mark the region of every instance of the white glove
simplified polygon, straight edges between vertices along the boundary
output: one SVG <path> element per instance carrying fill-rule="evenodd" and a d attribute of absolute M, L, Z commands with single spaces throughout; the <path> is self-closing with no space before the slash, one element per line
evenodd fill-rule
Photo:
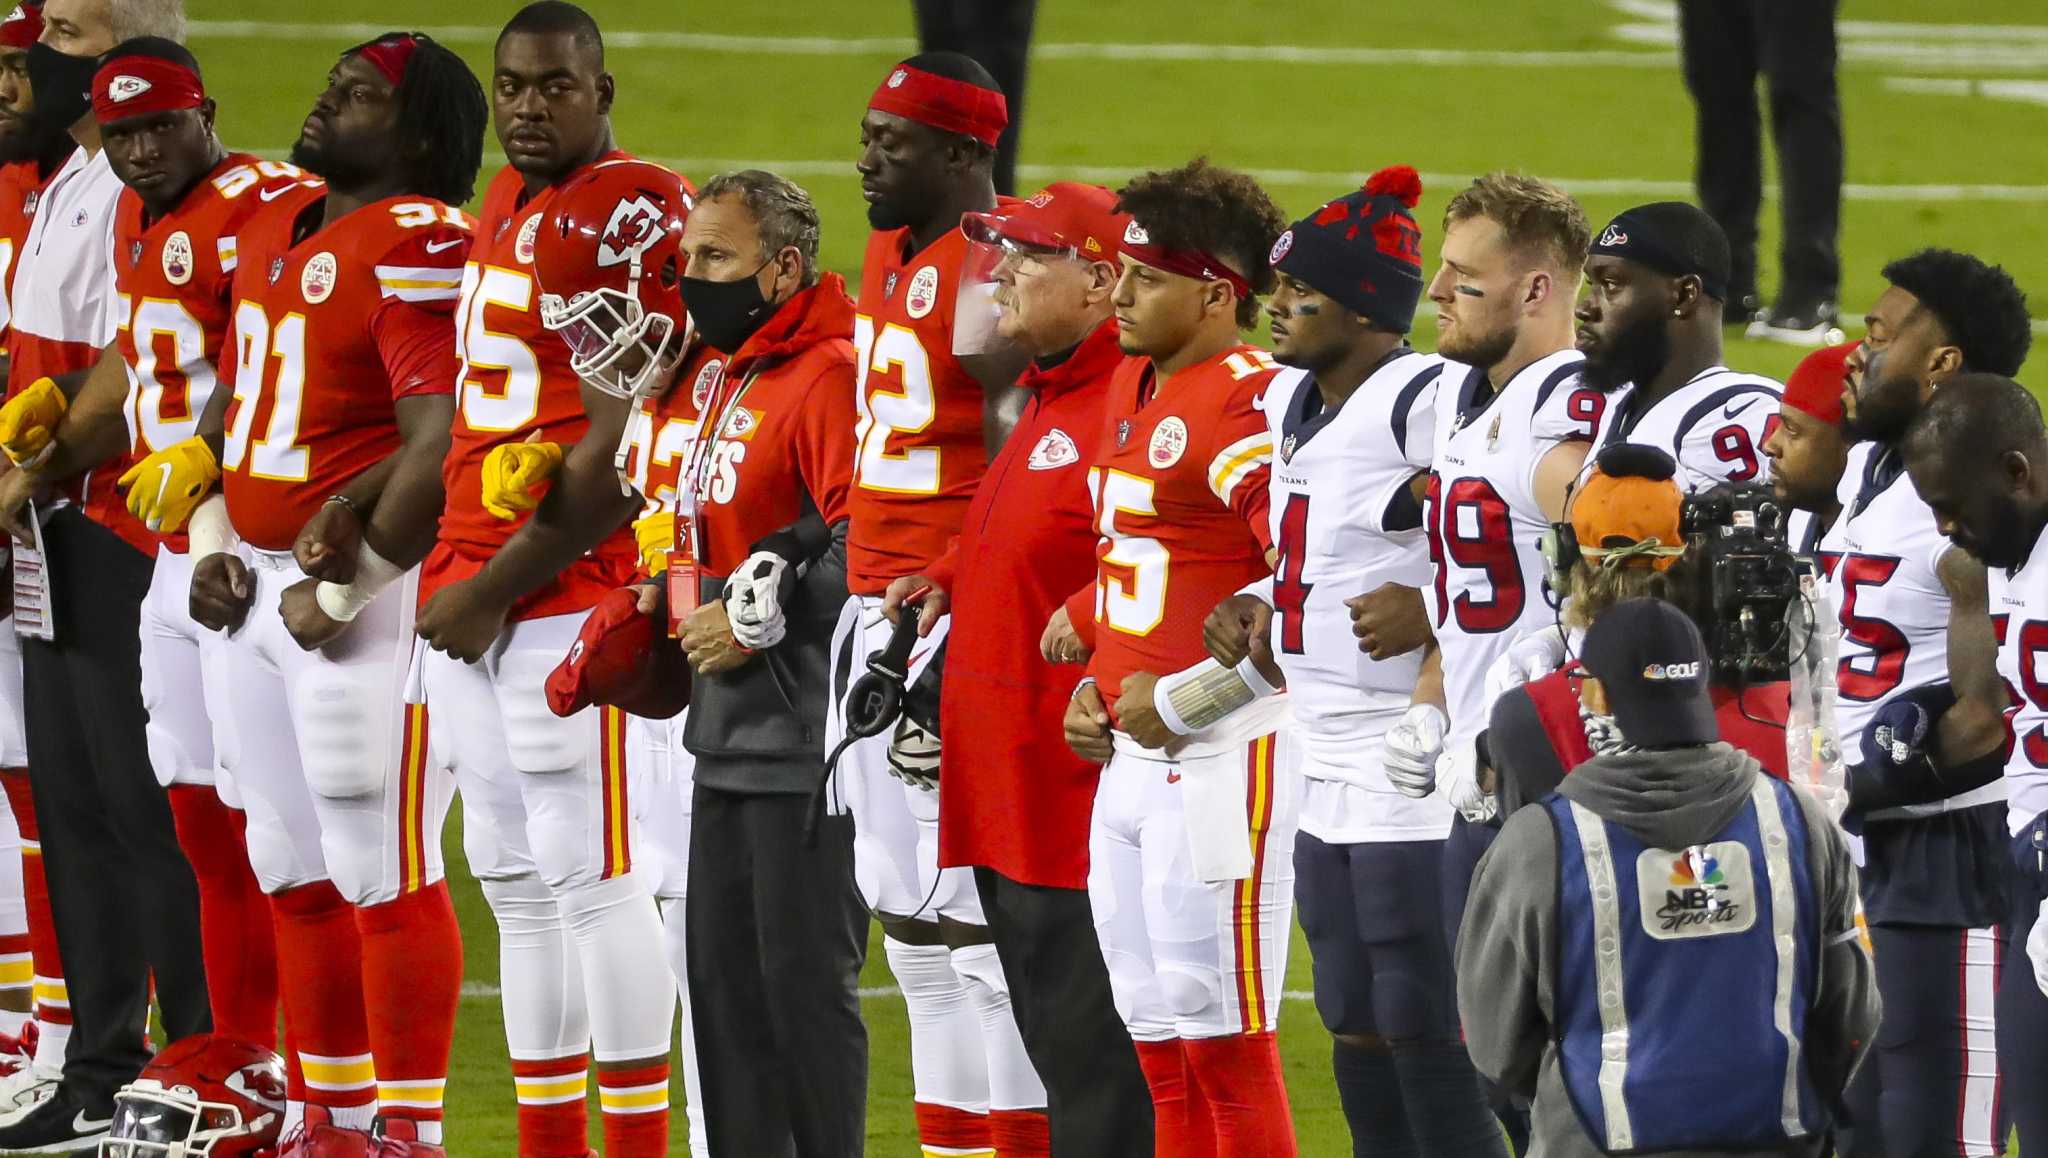
<path fill-rule="evenodd" d="M 889 748 L 887 757 L 891 774 L 910 786 L 929 792 L 938 790 L 940 766 L 940 737 L 916 723 L 907 714 L 900 719 Z"/>
<path fill-rule="evenodd" d="M 1399 721 L 1386 734 L 1383 741 L 1383 765 L 1389 780 L 1400 794 L 1418 799 L 1426 797 L 1434 790 L 1437 765 L 1449 721 L 1443 710 L 1433 704 L 1417 703 L 1410 706 Z"/>
<path fill-rule="evenodd" d="M 751 650 L 758 650 L 778 644 L 786 634 L 786 623 L 780 601 L 780 587 L 790 567 L 789 562 L 774 553 L 762 551 L 750 555 L 728 580 L 724 595 L 733 636 L 739 644 Z"/>
<path fill-rule="evenodd" d="M 2043 899 L 2026 944 L 2026 953 L 2032 964 L 2036 983 L 2044 995 L 2048 995 L 2048 899 Z"/>
<path fill-rule="evenodd" d="M 1562 628 L 1556 624 L 1523 635 L 1517 639 L 1488 668 L 1484 676 L 1484 693 L 1487 703 L 1491 704 L 1507 691 L 1534 681 L 1559 670 L 1563 666 L 1568 652 Z"/>
<path fill-rule="evenodd" d="M 1494 796 L 1481 790 L 1478 781 L 1478 760 L 1475 742 L 1467 740 L 1441 754 L 1437 768 L 1437 777 L 1450 804 L 1470 823 L 1486 823 L 1499 815 L 1499 804 Z"/>

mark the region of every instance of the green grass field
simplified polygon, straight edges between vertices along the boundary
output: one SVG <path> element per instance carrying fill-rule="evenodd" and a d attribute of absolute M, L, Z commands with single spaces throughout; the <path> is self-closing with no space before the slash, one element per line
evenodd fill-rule
<path fill-rule="evenodd" d="M 1112 184 L 1142 168 L 1176 164 L 1197 153 L 1257 172 L 1290 214 L 1301 214 L 1385 164 L 1410 163 L 1430 177 L 1421 217 L 1430 248 L 1443 202 L 1465 176 L 1509 166 L 1560 180 L 1581 195 L 1596 222 L 1638 201 L 1689 195 L 1692 116 L 1671 49 L 1670 14 L 1654 0 L 1475 0 L 1429 5 L 1369 0 L 1041 0 L 1035 59 L 1022 133 L 1026 184 L 1073 176 Z M 2028 0 L 1985 0 L 1968 8 L 1978 27 L 1953 27 L 1960 8 L 1945 0 L 1846 0 L 1841 12 L 1849 187 L 1844 212 L 1844 313 L 1858 317 L 1880 289 L 1879 267 L 1890 257 L 1930 242 L 1973 250 L 2006 264 L 2048 313 L 2048 152 L 2037 148 L 2048 91 L 2048 23 L 2048 13 Z M 826 264 L 852 274 L 865 231 L 854 168 L 858 117 L 884 66 L 913 49 L 910 5 L 904 0 L 821 0 L 718 6 L 664 0 L 585 0 L 606 26 L 620 93 L 616 122 L 623 146 L 673 163 L 698 180 L 747 162 L 780 169 L 813 190 L 823 213 Z M 346 6 L 311 6 L 291 0 L 190 0 L 194 36 L 230 145 L 267 151 L 286 149 L 337 51 L 384 28 L 422 26 L 441 35 L 486 73 L 494 30 L 515 6 L 463 0 L 355 0 Z M 495 998 L 466 1000 L 450 1097 L 450 1143 L 458 1155 L 510 1154 L 514 1115 Z M 1306 1001 L 1288 1001 L 1281 1030 L 1304 1155 L 1349 1152 L 1326 1066 L 1327 1038 Z M 902 1002 L 878 996 L 868 1001 L 872 1034 L 871 1153 L 914 1155 Z M 496 982 L 494 930 L 451 833 L 449 847 L 475 983 Z M 1733 341 L 1731 365 L 1783 376 L 1800 352 Z M 1308 989 L 1307 955 L 1296 943 L 1287 989 Z M 1775 204 L 1767 202 L 1764 278 L 1771 284 Z M 888 986 L 876 952 L 867 983 Z"/>

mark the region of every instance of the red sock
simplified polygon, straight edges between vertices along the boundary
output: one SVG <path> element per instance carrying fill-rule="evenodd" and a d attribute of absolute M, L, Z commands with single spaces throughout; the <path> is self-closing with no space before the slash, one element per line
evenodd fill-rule
<path fill-rule="evenodd" d="M 1137 1055 L 1153 1101 L 1155 1122 L 1155 1154 L 1160 1158 L 1214 1158 L 1213 1131 L 1206 1118 L 1191 1121 L 1190 1096 L 1195 1093 L 1181 1041 L 1175 1038 L 1162 1041 L 1135 1041 Z"/>
<path fill-rule="evenodd" d="M 365 1129 L 374 1115 L 377 1088 L 362 988 L 362 948 L 353 911 L 331 883 L 325 881 L 284 890 L 272 897 L 281 988 L 295 1050 L 299 1051 L 306 1103 L 333 1111 L 337 1125 Z"/>
<path fill-rule="evenodd" d="M 167 789 L 179 840 L 197 879 L 200 904 L 200 929 L 214 1031 L 274 1048 L 277 1040 L 278 988 L 275 933 L 271 911 L 247 859 L 243 814 L 223 804 L 213 786 L 176 784 Z"/>
<path fill-rule="evenodd" d="M 992 1110 L 989 1116 L 991 1138 L 997 1158 L 1050 1158 L 1049 1119 L 1043 1110 Z"/>
<path fill-rule="evenodd" d="M 663 1158 L 668 1152 L 669 1116 L 669 1064 L 665 1060 L 658 1063 L 624 1069 L 599 1069 L 598 1076 L 605 1158 Z"/>
<path fill-rule="evenodd" d="M 443 1101 L 463 969 L 462 945 L 448 889 L 444 881 L 420 888 L 393 901 L 355 910 L 363 948 L 363 985 L 372 1047 L 376 1060 L 380 1111 L 388 1126 L 394 1119 L 413 1122 L 419 1141 L 440 1145 Z"/>
<path fill-rule="evenodd" d="M 1214 1118 L 1217 1158 L 1293 1158 L 1297 1151 L 1275 1034 L 1271 1031 L 1183 1041 L 1190 1071 Z"/>
<path fill-rule="evenodd" d="M 988 1116 L 939 1104 L 914 1102 L 913 1106 L 920 1144 L 926 1155 L 984 1155 L 990 1153 L 993 1145 Z"/>
<path fill-rule="evenodd" d="M 518 1158 L 581 1158 L 587 1151 L 587 1097 L 589 1058 L 587 1051 L 559 1058 L 529 1060 L 513 1059 L 511 1064 L 518 1106 Z"/>
<path fill-rule="evenodd" d="M 307 1101 L 306 1087 L 303 1069 L 298 1055 L 296 1038 L 292 1031 L 287 1017 L 283 1036 L 282 1058 L 286 1074 L 286 1097 L 288 1102 L 303 1104 Z"/>
<path fill-rule="evenodd" d="M 68 1027 L 72 1021 L 57 943 L 42 858 L 30 779 L 26 768 L 0 768 L 0 787 L 4 789 L 21 837 L 24 889 L 34 976 L 34 1010 L 36 1019 L 45 1024 Z"/>

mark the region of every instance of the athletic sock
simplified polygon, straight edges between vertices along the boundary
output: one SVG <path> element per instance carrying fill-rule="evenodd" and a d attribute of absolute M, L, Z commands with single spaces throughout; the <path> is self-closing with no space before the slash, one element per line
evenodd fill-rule
<path fill-rule="evenodd" d="M 1050 1158 L 1049 1118 L 1044 1110 L 1008 1110 L 992 1109 L 990 1115 L 990 1130 L 996 1158 Z"/>
<path fill-rule="evenodd" d="M 991 1148 L 988 1121 L 988 1085 L 986 1051 L 979 1013 L 967 997 L 965 986 L 951 963 L 950 950 L 942 944 L 910 944 L 885 935 L 884 946 L 892 972 L 905 998 L 909 1024 L 915 1106 L 920 1141 L 927 1155 L 985 1155 Z"/>
<path fill-rule="evenodd" d="M 446 882 L 440 880 L 387 903 L 357 908 L 354 915 L 362 937 L 363 987 L 371 1047 L 375 1056 L 380 1110 L 386 1121 L 412 1121 L 418 1141 L 440 1145 L 445 1087 L 462 975 L 462 946 Z"/>
<path fill-rule="evenodd" d="M 1507 1158 L 1507 1151 L 1497 1120 L 1487 1105 L 1482 1086 L 1463 1043 L 1456 1040 L 1414 1040 L 1394 1043 L 1392 1059 L 1398 1075 L 1398 1085 L 1416 1143 L 1432 1158 Z"/>
<path fill-rule="evenodd" d="M 223 803 L 213 785 L 173 784 L 167 792 L 180 845 L 192 867 L 199 891 L 201 941 L 214 1031 L 274 1049 L 277 1040 L 278 982 L 274 925 L 270 907 L 249 864 L 245 843 L 243 814 Z"/>
<path fill-rule="evenodd" d="M 678 990 L 679 1027 L 678 1042 L 682 1068 L 688 1137 L 685 1149 L 689 1154 L 709 1154 L 709 1147 L 687 978 L 687 939 L 685 929 L 686 897 L 657 897 L 657 902 L 663 922 L 666 953 Z"/>
<path fill-rule="evenodd" d="M 1332 1039 L 1332 1066 L 1339 1098 L 1351 1134 L 1353 1158 L 1422 1158 L 1405 1113 L 1400 1080 L 1392 1054 L 1385 1048 L 1369 1048 L 1338 1039 Z"/>
<path fill-rule="evenodd" d="M 18 828 L 10 817 L 0 818 L 0 994 L 12 1008 L 0 1009 L 0 1032 L 18 1039 L 33 1013 L 33 987 L 34 971 L 24 890 L 21 839 Z"/>
<path fill-rule="evenodd" d="M 501 1005 L 518 1106 L 519 1158 L 554 1158 L 582 1154 L 587 1147 L 588 1023 L 579 955 L 569 939 L 551 890 L 535 875 L 481 881 L 481 887 L 498 929 Z"/>
<path fill-rule="evenodd" d="M 663 1158 L 668 1152 L 669 1116 L 669 1064 L 665 1061 L 631 1068 L 600 1069 L 598 1076 L 605 1158 Z"/>
<path fill-rule="evenodd" d="M 1205 1113 L 1198 1118 L 1191 1114 L 1190 1097 L 1195 1091 L 1189 1072 L 1188 1061 L 1179 1038 L 1171 1038 L 1161 1041 L 1134 1041 L 1134 1047 L 1152 1099 L 1154 1111 L 1155 1155 L 1159 1158 L 1214 1158 L 1214 1130 Z"/>
<path fill-rule="evenodd" d="M 1266 1032 L 1184 1040 L 1190 1071 L 1209 1107 L 1215 1124 L 1216 1158 L 1290 1158 L 1297 1153 L 1288 1098 L 1283 1080 L 1275 1033 Z"/>
<path fill-rule="evenodd" d="M 19 832 L 23 891 L 33 972 L 33 1007 L 39 1031 L 35 1063 L 38 1071 L 53 1079 L 62 1074 L 72 1020 L 54 927 L 29 776 L 25 768 L 0 768 L 0 788 L 4 790 Z"/>
<path fill-rule="evenodd" d="M 518 1106 L 518 1158 L 581 1158 L 587 1149 L 588 1130 L 587 1111 L 589 1060 L 587 1051 L 549 1059 L 513 1059 L 511 1064 Z"/>
<path fill-rule="evenodd" d="M 662 925 L 654 900 L 641 878 L 630 874 L 558 887 L 553 891 L 562 922 L 579 956 L 593 1056 L 601 1064 L 669 1056 L 676 999 L 676 982 L 666 959 Z"/>
<path fill-rule="evenodd" d="M 962 979 L 968 1001 L 975 1007 L 981 1027 L 986 1061 L 990 1112 L 1000 1110 L 1033 1110 L 1042 1112 L 1047 1104 L 1046 1092 L 1023 1044 L 1012 1008 L 1008 984 L 994 944 L 986 943 L 951 949 L 950 959 L 957 975 Z"/>
<path fill-rule="evenodd" d="M 323 881 L 284 890 L 271 897 L 276 929 L 281 990 L 303 1078 L 308 1124 L 328 1118 L 342 1128 L 368 1130 L 376 1115 L 376 1076 L 364 1003 L 362 945 L 353 910 L 331 883 Z"/>

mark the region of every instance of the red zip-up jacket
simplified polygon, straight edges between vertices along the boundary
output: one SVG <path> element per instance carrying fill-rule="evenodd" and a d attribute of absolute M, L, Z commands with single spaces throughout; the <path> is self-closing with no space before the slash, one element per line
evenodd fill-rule
<path fill-rule="evenodd" d="M 960 535 L 927 575 L 950 592 L 952 620 L 941 697 L 940 865 L 986 866 L 1021 884 L 1077 889 L 1087 887 L 1089 826 L 1100 767 L 1077 758 L 1065 742 L 1061 720 L 1082 668 L 1047 664 L 1038 651 L 1043 628 L 1062 600 L 1094 579 L 1096 538 L 1086 475 L 1105 430 L 1103 406 L 1112 371 L 1122 360 L 1113 318 L 1091 333 L 1064 363 L 1029 370 L 1018 383 L 1034 393 L 1026 411 L 973 494 Z"/>

